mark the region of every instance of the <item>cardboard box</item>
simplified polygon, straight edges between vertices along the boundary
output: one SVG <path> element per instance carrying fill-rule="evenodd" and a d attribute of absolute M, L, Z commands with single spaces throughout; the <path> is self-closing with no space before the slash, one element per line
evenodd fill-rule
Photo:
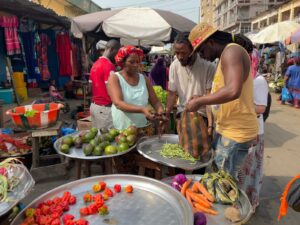
<path fill-rule="evenodd" d="M 88 130 L 93 127 L 92 126 L 91 116 L 81 119 L 77 120 L 77 127 L 78 131 L 87 130 Z"/>

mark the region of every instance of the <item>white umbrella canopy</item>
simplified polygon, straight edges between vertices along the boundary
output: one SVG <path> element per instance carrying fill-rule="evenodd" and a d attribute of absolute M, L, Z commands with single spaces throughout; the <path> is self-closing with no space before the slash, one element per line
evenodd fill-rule
<path fill-rule="evenodd" d="M 283 21 L 285 22 L 280 22 L 269 26 L 260 31 L 256 34 L 250 38 L 253 43 L 260 44 L 271 43 L 278 42 L 282 42 L 296 30 L 300 28 L 300 24 L 296 22 L 292 21 Z"/>
<path fill-rule="evenodd" d="M 172 35 L 177 32 L 181 32 L 190 31 L 196 24 L 192 21 L 186 18 L 168 11 L 149 8 L 127 8 L 123 9 L 120 9 L 108 11 L 101 11 L 76 17 L 71 20 L 71 31 L 75 37 L 82 38 L 83 33 L 104 34 L 109 37 L 131 39 L 141 41 L 145 40 L 149 42 L 150 41 L 155 43 L 160 42 L 167 42 L 172 40 Z"/>

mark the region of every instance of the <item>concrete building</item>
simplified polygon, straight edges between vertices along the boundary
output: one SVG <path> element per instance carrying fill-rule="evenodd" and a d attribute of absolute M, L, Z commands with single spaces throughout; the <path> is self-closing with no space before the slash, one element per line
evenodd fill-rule
<path fill-rule="evenodd" d="M 216 5 L 216 1 L 218 0 L 201 0 L 200 12 L 201 18 L 199 22 L 204 22 L 215 25 L 214 22 L 214 10 Z"/>
<path fill-rule="evenodd" d="M 251 23 L 251 27 L 253 32 L 256 32 L 265 27 L 272 24 L 283 21 L 288 20 L 294 20 L 298 22 L 300 22 L 300 0 L 289 0 L 281 4 L 276 7 L 272 8 L 269 10 L 260 14 L 255 18 L 253 19 Z"/>
<path fill-rule="evenodd" d="M 215 16 L 214 18 L 215 24 L 219 29 L 235 33 L 247 33 L 251 31 L 251 20 L 259 14 L 264 11 L 266 11 L 275 6 L 279 4 L 283 4 L 281 3 L 286 1 L 284 0 L 217 0 L 215 10 Z"/>
<path fill-rule="evenodd" d="M 45 8 L 49 8 L 56 12 L 58 15 L 63 16 L 70 17 L 68 18 L 74 17 L 85 14 L 102 10 L 101 7 L 96 4 L 90 0 L 32 0 L 32 2 L 34 2 L 44 6 Z"/>

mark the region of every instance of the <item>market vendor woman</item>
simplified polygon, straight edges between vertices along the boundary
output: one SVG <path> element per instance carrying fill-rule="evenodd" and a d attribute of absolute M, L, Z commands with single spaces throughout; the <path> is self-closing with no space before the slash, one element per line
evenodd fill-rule
<path fill-rule="evenodd" d="M 120 130 L 128 128 L 131 124 L 139 128 L 145 127 L 148 123 L 148 120 L 152 120 L 155 119 L 155 115 L 161 115 L 164 111 L 162 105 L 158 100 L 152 87 L 150 80 L 139 72 L 139 65 L 143 56 L 142 50 L 133 46 L 125 46 L 119 50 L 115 58 L 116 63 L 123 69 L 110 77 L 108 83 L 108 91 L 112 101 L 112 114 L 113 124 L 115 128 Z M 156 113 L 149 106 L 150 102 Z"/>
<path fill-rule="evenodd" d="M 212 61 L 218 58 L 220 59 L 217 68 L 213 82 L 211 94 L 204 96 L 191 98 L 185 108 L 189 111 L 197 111 L 202 105 L 212 105 L 212 110 L 215 116 L 217 137 L 215 139 L 215 148 L 216 152 L 215 161 L 219 169 L 225 169 L 238 180 L 241 181 L 245 178 L 240 176 L 240 169 L 244 163 L 244 160 L 250 150 L 255 147 L 255 140 L 257 136 L 258 130 L 257 116 L 253 102 L 253 82 L 251 74 L 251 61 L 249 55 L 252 51 L 252 44 L 250 40 L 241 36 L 234 36 L 228 33 L 220 31 L 205 23 L 199 23 L 190 33 L 189 39 L 194 49 L 205 59 Z"/>

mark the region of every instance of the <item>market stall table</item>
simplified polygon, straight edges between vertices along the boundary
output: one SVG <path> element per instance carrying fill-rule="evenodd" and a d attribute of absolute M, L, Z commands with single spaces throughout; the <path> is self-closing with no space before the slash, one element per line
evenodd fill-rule
<path fill-rule="evenodd" d="M 145 177 L 140 176 L 115 174 L 115 175 L 97 176 L 79 180 L 67 184 L 56 188 L 42 195 L 27 206 L 15 219 L 10 225 L 20 225 L 24 219 L 25 211 L 28 208 L 36 207 L 42 202 L 55 198 L 53 197 L 61 196 L 67 191 L 76 196 L 76 205 L 70 205 L 70 209 L 66 213 L 74 215 L 76 219 L 83 218 L 89 221 L 89 224 L 95 224 L 99 225 L 106 224 L 112 224 L 125 225 L 129 224 L 158 225 L 193 225 L 193 216 L 192 211 L 188 203 L 181 194 L 167 185 L 159 181 Z M 92 186 L 99 181 L 105 182 L 107 187 L 113 189 L 115 184 L 119 184 L 122 188 L 120 193 L 115 193 L 107 202 L 109 209 L 109 214 L 103 215 L 96 214 L 83 217 L 79 212 L 80 208 L 88 206 L 83 200 L 83 196 L 88 192 L 92 193 Z M 126 193 L 124 190 L 127 185 L 132 185 L 133 189 L 133 193 Z"/>
<path fill-rule="evenodd" d="M 60 155 L 56 154 L 52 155 L 40 156 L 39 138 L 43 137 L 47 137 L 56 136 L 60 135 L 60 131 L 62 126 L 62 122 L 58 121 L 54 126 L 47 128 L 43 129 L 31 130 L 27 131 L 31 133 L 32 141 L 32 163 L 31 172 L 34 177 L 38 179 L 41 178 L 45 178 L 50 177 L 54 175 L 61 174 L 61 172 L 66 173 L 66 167 L 68 163 L 64 161 L 62 157 Z M 56 158 L 60 158 L 61 162 L 61 163 L 48 166 L 46 166 L 40 167 L 40 159 L 53 159 Z M 50 174 L 49 171 L 54 171 Z"/>

